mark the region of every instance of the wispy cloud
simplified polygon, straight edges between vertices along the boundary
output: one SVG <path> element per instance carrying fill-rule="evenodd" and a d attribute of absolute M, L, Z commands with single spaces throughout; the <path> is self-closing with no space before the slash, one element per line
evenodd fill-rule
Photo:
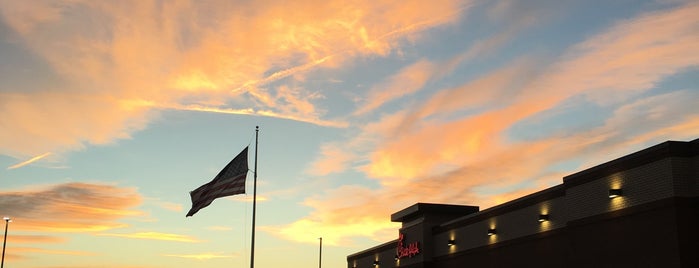
<path fill-rule="evenodd" d="M 433 64 L 425 60 L 421 60 L 409 66 L 404 68 L 398 73 L 387 79 L 388 80 L 375 86 L 370 90 L 363 105 L 354 112 L 359 115 L 370 112 L 395 99 L 408 95 L 413 94 L 421 89 L 437 71 L 437 67 Z"/>
<path fill-rule="evenodd" d="M 80 251 L 64 250 L 42 249 L 41 248 L 19 247 L 15 247 L 12 249 L 14 252 L 23 253 L 39 253 L 43 254 L 62 255 L 84 256 L 97 255 L 93 252 Z"/>
<path fill-rule="evenodd" d="M 319 156 L 317 161 L 315 161 L 306 169 L 306 173 L 316 176 L 322 176 L 346 170 L 347 168 L 356 157 L 351 151 L 345 150 L 341 144 L 325 144 L 321 146 L 320 156 Z"/>
<path fill-rule="evenodd" d="M 116 265 L 106 265 L 102 263 L 100 264 L 83 264 L 79 265 L 63 266 L 37 266 L 37 268 L 90 268 L 98 266 L 100 267 L 107 268 L 152 268 L 159 267 L 159 266 L 137 265 L 122 265 L 124 264 Z"/>
<path fill-rule="evenodd" d="M 316 66 L 325 62 L 333 56 L 326 56 L 320 59 L 312 61 L 308 63 L 297 66 L 292 67 L 284 70 L 278 71 L 260 80 L 249 81 L 240 87 L 233 90 L 234 91 L 238 91 L 246 89 L 256 88 L 256 87 L 270 83 L 300 72 L 307 71 Z"/>
<path fill-rule="evenodd" d="M 229 231 L 233 229 L 232 227 L 224 226 L 209 226 L 211 227 L 207 227 L 207 229 L 217 231 Z"/>
<path fill-rule="evenodd" d="M 218 252 L 216 253 L 211 253 L 189 254 L 164 254 L 163 256 L 171 257 L 175 257 L 188 259 L 205 260 L 213 259 L 228 258 L 232 258 L 237 257 L 237 255 L 231 254 L 225 254 Z"/>
<path fill-rule="evenodd" d="M 43 248 L 27 247 L 13 247 L 11 251 L 5 256 L 6 260 L 15 261 L 21 261 L 31 259 L 29 256 L 36 254 L 43 256 L 52 255 L 82 256 L 94 256 L 98 254 L 94 252 L 85 251 L 65 250 L 47 249 Z"/>
<path fill-rule="evenodd" d="M 58 243 L 63 242 L 67 240 L 66 238 L 54 236 L 38 235 L 20 235 L 8 234 L 7 239 L 9 241 L 12 243 Z"/>
<path fill-rule="evenodd" d="M 95 235 L 102 236 L 106 236 L 136 239 L 155 240 L 182 242 L 197 243 L 202 241 L 195 238 L 189 236 L 183 235 L 166 233 L 154 232 L 139 232 L 135 233 L 99 233 Z"/>
<path fill-rule="evenodd" d="M 183 205 L 181 204 L 163 201 L 155 201 L 156 205 L 157 205 L 167 210 L 178 212 L 181 212 L 183 209 Z"/>

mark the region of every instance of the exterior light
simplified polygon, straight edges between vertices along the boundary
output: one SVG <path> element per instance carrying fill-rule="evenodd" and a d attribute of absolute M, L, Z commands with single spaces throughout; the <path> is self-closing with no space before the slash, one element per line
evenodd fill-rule
<path fill-rule="evenodd" d="M 376 260 L 373 262 L 373 266 L 377 266 L 381 263 L 377 260 Z"/>
<path fill-rule="evenodd" d="M 454 246 L 455 244 L 455 240 L 453 239 L 449 239 L 447 245 L 450 246 Z"/>
<path fill-rule="evenodd" d="M 497 233 L 495 228 L 490 228 L 492 229 L 488 229 L 487 235 L 490 236 L 495 235 Z"/>
<path fill-rule="evenodd" d="M 620 189 L 610 189 L 608 193 L 608 196 L 610 199 L 618 197 L 622 195 L 622 190 Z"/>
<path fill-rule="evenodd" d="M 540 222 L 544 222 L 549 220 L 549 215 L 547 214 L 540 214 L 538 218 L 539 223 Z"/>
<path fill-rule="evenodd" d="M 398 255 L 394 255 L 394 260 L 397 260 L 395 261 L 399 260 L 399 259 Z"/>

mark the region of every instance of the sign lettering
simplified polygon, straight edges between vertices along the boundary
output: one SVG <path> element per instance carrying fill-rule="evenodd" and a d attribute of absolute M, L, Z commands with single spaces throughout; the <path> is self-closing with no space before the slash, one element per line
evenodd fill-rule
<path fill-rule="evenodd" d="M 410 243 L 406 245 L 404 241 L 404 235 L 403 233 L 399 233 L 398 246 L 397 244 L 396 254 L 397 258 L 412 257 L 420 253 L 419 244 L 420 243 L 416 241 Z"/>

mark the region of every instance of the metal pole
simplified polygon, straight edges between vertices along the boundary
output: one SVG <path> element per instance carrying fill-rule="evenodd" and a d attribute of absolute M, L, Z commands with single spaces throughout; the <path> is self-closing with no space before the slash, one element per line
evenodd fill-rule
<path fill-rule="evenodd" d="M 256 126 L 256 139 L 255 150 L 254 177 L 253 200 L 252 224 L 251 247 L 250 268 L 254 268 L 254 260 L 255 240 L 255 228 L 256 206 L 256 192 L 257 170 L 257 160 L 258 144 L 258 140 L 259 126 Z"/>
<path fill-rule="evenodd" d="M 4 260 L 6 244 L 6 240 L 7 236 L 8 226 L 10 219 L 9 217 L 5 217 L 3 218 L 6 222 L 6 223 L 4 235 L 3 248 L 2 255 L 2 259 L 0 262 L 0 268 L 4 267 Z"/>
<path fill-rule="evenodd" d="M 322 237 L 320 237 L 319 240 L 320 241 L 319 244 L 319 268 L 322 268 Z"/>

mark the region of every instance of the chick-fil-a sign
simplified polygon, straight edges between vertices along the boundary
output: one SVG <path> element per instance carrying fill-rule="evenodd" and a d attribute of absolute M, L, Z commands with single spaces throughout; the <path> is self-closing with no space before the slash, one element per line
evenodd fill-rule
<path fill-rule="evenodd" d="M 403 233 L 399 233 L 398 245 L 396 250 L 397 258 L 410 257 L 412 257 L 420 253 L 419 244 L 417 241 L 407 244 L 404 241 L 404 235 Z"/>

